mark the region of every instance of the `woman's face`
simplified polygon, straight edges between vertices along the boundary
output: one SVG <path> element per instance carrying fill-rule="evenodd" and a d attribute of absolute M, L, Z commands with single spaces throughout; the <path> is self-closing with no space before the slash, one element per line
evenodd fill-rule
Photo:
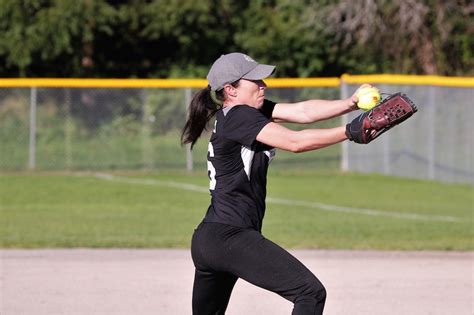
<path fill-rule="evenodd" d="M 263 80 L 251 80 L 241 79 L 238 86 L 235 89 L 236 95 L 235 100 L 237 104 L 245 104 L 255 108 L 260 108 L 264 102 L 265 92 L 266 85 Z"/>

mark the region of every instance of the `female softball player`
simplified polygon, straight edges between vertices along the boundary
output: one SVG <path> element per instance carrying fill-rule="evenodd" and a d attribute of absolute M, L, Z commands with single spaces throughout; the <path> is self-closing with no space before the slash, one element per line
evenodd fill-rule
<path fill-rule="evenodd" d="M 261 232 L 265 209 L 267 167 L 275 154 L 275 148 L 296 152 L 319 149 L 346 140 L 345 126 L 327 129 L 308 129 L 300 131 L 293 131 L 282 126 L 276 122 L 310 123 L 334 117 L 357 109 L 357 99 L 356 95 L 344 100 L 310 100 L 293 104 L 285 103 L 275 103 L 265 99 L 266 84 L 262 80 L 272 75 L 276 66 L 259 64 L 247 55 L 240 53 L 231 53 L 222 56 L 215 61 L 208 74 L 208 87 L 198 92 L 191 101 L 189 116 L 182 134 L 181 142 L 195 144 L 209 120 L 215 115 L 215 121 L 208 147 L 208 173 L 210 180 L 211 203 L 203 220 L 193 234 L 191 251 L 195 269 L 192 303 L 193 314 L 224 314 L 234 285 L 239 278 L 276 293 L 294 303 L 293 314 L 322 314 L 326 297 L 325 288 L 315 275 L 298 260 L 285 250 L 264 237 Z"/>

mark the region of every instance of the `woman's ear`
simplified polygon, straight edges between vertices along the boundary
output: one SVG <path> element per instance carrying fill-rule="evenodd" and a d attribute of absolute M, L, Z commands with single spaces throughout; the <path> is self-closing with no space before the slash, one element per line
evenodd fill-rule
<path fill-rule="evenodd" d="M 233 97 L 236 97 L 237 95 L 237 89 L 235 87 L 230 84 L 226 84 L 224 87 L 224 91 L 226 95 Z"/>

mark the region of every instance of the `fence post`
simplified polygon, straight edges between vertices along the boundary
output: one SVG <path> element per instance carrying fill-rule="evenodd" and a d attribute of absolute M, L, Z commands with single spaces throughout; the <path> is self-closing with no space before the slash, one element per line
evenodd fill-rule
<path fill-rule="evenodd" d="M 349 158 L 348 154 L 349 150 L 349 141 L 343 141 L 341 145 L 341 158 L 340 165 L 341 171 L 345 172 L 349 170 Z M 345 99 L 348 98 L 348 88 L 346 82 L 342 79 L 341 78 L 340 93 L 341 99 Z M 345 114 L 341 116 L 341 121 L 342 125 L 347 125 L 345 124 L 349 123 L 349 118 L 348 114 Z"/>
<path fill-rule="evenodd" d="M 142 111 L 142 161 L 144 169 L 152 169 L 154 165 L 153 160 L 153 150 L 151 140 L 151 127 L 150 125 L 154 122 L 155 118 L 153 115 L 149 98 L 148 90 L 144 88 L 142 91 L 142 100 L 143 104 Z"/>
<path fill-rule="evenodd" d="M 193 157 L 191 149 L 191 144 L 189 143 L 187 144 L 186 145 L 186 167 L 187 171 L 192 171 L 193 169 Z M 189 88 L 185 88 L 185 104 L 186 120 L 188 117 L 188 108 L 191 101 L 191 88 L 187 87 Z"/>
<path fill-rule="evenodd" d="M 391 148 L 390 141 L 390 133 L 387 133 L 383 142 L 382 141 L 383 151 L 383 173 L 387 175 L 391 174 L 391 152 L 390 146 Z"/>
<path fill-rule="evenodd" d="M 72 130 L 71 107 L 72 100 L 71 96 L 71 92 L 70 88 L 65 88 L 65 113 L 66 117 L 65 122 L 65 161 L 66 167 L 67 169 L 71 169 L 72 165 Z"/>
<path fill-rule="evenodd" d="M 391 133 L 389 132 L 385 134 L 384 135 L 385 139 L 382 143 L 383 157 L 383 173 L 387 175 L 391 175 L 391 140 L 390 142 L 391 137 Z M 380 85 L 380 91 L 389 91 L 388 86 L 384 85 Z"/>
<path fill-rule="evenodd" d="M 435 179 L 435 148 L 436 116 L 436 86 L 431 86 L 428 88 L 429 92 L 428 100 L 429 112 L 429 117 L 428 142 L 428 179 Z"/>
<path fill-rule="evenodd" d="M 29 161 L 28 166 L 30 170 L 34 170 L 36 166 L 36 120 L 37 98 L 37 87 L 31 87 L 30 92 L 30 121 L 29 144 Z"/>

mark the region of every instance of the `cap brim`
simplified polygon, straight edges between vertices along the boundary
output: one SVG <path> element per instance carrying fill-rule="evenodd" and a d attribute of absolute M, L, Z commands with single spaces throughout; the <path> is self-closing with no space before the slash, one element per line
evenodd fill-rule
<path fill-rule="evenodd" d="M 276 67 L 272 65 L 269 65 L 259 64 L 252 70 L 246 74 L 242 77 L 243 79 L 252 80 L 262 80 L 271 76 L 274 72 Z"/>

